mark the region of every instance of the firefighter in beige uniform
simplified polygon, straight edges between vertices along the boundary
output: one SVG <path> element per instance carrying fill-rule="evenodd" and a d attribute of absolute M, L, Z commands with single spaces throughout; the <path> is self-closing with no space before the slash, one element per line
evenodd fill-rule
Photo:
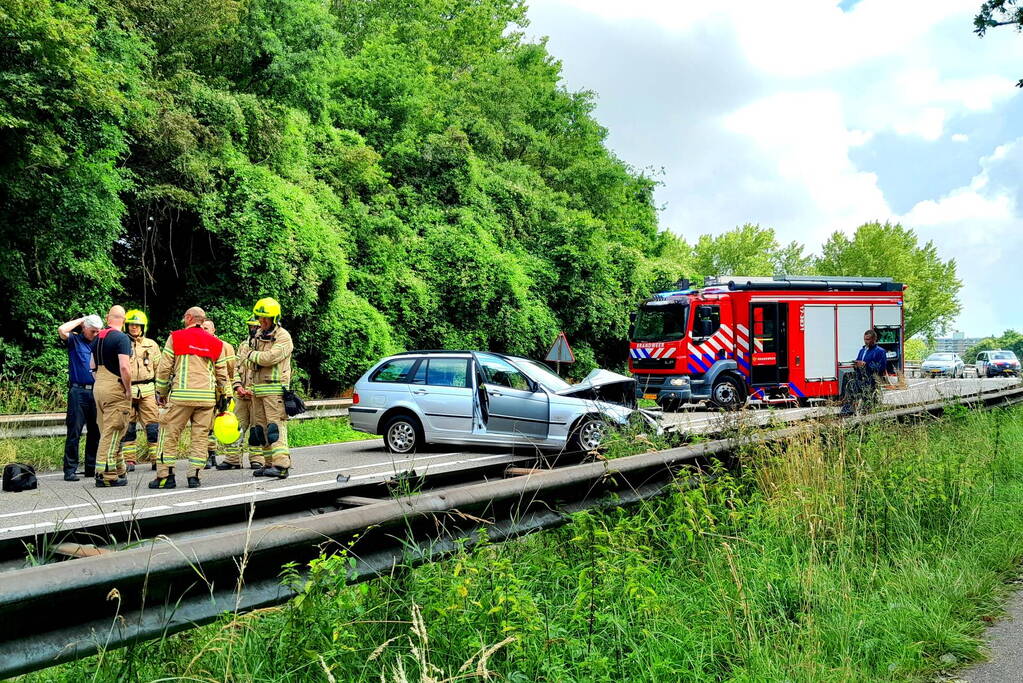
<path fill-rule="evenodd" d="M 177 459 L 180 437 L 187 424 L 191 421 L 187 482 L 190 489 L 200 486 L 199 473 L 206 461 L 206 441 L 212 422 L 218 391 L 223 395 L 228 391 L 229 382 L 227 372 L 228 358 L 226 346 L 218 339 L 200 328 L 206 314 L 200 307 L 192 307 L 183 316 L 184 329 L 171 333 L 163 349 L 156 377 L 156 388 L 160 403 L 168 401 L 168 408 L 161 419 L 159 458 L 156 478 L 148 486 L 153 489 L 174 488 L 176 484 L 173 468 Z"/>
<path fill-rule="evenodd" d="M 217 466 L 216 455 L 218 451 L 223 451 L 226 455 L 228 447 L 220 443 L 215 437 L 211 429 L 207 441 L 207 459 L 204 469 L 210 469 Z M 228 384 L 230 386 L 236 371 L 236 364 L 237 360 L 233 346 L 228 342 L 221 340 L 227 352 L 227 362 Z M 216 328 L 212 319 L 207 318 L 201 325 L 202 329 L 211 335 L 216 337 Z M 216 403 L 226 409 L 230 395 L 223 395 L 218 392 Z"/>
<path fill-rule="evenodd" d="M 293 344 L 291 335 L 277 323 L 281 312 L 279 303 L 270 297 L 257 301 L 252 314 L 259 319 L 260 330 L 250 341 L 251 348 L 245 363 L 251 372 L 252 390 L 238 389 L 237 393 L 252 398 L 251 408 L 250 445 L 263 448 L 264 459 L 270 459 L 270 464 L 253 472 L 254 476 L 286 478 L 291 465 L 290 453 L 287 443 L 287 415 L 284 407 L 283 390 L 290 385 Z"/>
<path fill-rule="evenodd" d="M 145 336 L 145 329 L 148 324 L 148 318 L 144 312 L 134 309 L 127 312 L 125 323 L 132 344 L 131 367 L 132 403 L 128 427 L 123 440 L 123 450 L 127 471 L 134 471 L 136 463 L 152 461 L 154 470 L 159 431 L 159 411 L 156 400 L 155 382 L 156 370 L 161 354 L 160 347 L 156 341 Z M 143 432 L 144 437 L 139 440 L 139 432 Z"/>
<path fill-rule="evenodd" d="M 234 413 L 238 423 L 240 435 L 239 440 L 224 447 L 225 461 L 217 465 L 217 470 L 226 470 L 241 469 L 243 457 L 248 455 L 251 469 L 260 470 L 267 466 L 261 450 L 248 452 L 248 432 L 251 421 L 251 393 L 243 395 L 238 392 L 239 388 L 251 392 L 253 368 L 245 362 L 252 348 L 252 340 L 260 329 L 258 319 L 252 315 L 247 322 L 248 330 L 248 337 L 239 344 L 236 354 L 237 358 L 233 377 L 234 399 Z"/>
<path fill-rule="evenodd" d="M 125 316 L 124 308 L 113 305 L 107 316 L 108 327 L 99 332 L 93 346 L 93 357 L 96 368 L 94 391 L 100 434 L 96 468 L 96 487 L 127 486 L 126 471 L 122 446 L 122 438 L 126 430 L 131 409 L 131 374 L 130 359 L 132 351 L 130 338 L 120 330 Z"/>

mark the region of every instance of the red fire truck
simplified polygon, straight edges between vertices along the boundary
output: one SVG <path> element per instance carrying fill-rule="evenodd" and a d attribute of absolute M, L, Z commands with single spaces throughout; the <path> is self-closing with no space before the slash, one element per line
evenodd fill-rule
<path fill-rule="evenodd" d="M 629 369 L 636 378 L 638 397 L 653 399 L 666 410 L 675 410 L 683 403 L 707 400 L 723 408 L 738 408 L 748 400 L 793 401 L 840 396 L 854 370 L 854 363 L 867 329 L 875 329 L 888 358 L 888 375 L 899 375 L 903 370 L 904 317 L 903 312 L 903 285 L 888 278 L 805 277 L 801 276 L 750 277 L 721 276 L 707 278 L 703 289 L 691 289 L 686 281 L 679 282 L 679 290 L 659 293 L 634 312 L 631 329 Z"/>

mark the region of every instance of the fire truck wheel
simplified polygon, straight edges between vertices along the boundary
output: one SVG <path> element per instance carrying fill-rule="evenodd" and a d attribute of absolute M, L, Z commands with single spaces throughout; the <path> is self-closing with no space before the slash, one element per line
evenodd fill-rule
<path fill-rule="evenodd" d="M 715 406 L 728 410 L 736 410 L 742 407 L 746 403 L 742 386 L 739 381 L 730 376 L 726 376 L 719 379 L 712 388 L 711 399 Z"/>

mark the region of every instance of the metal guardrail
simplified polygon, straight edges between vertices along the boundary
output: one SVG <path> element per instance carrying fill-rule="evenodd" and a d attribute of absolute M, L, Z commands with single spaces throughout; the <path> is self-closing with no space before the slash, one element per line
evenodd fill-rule
<path fill-rule="evenodd" d="M 65 413 L 48 413 L 6 414 L 0 415 L 0 438 L 48 437 L 65 435 Z M 348 416 L 348 408 L 352 403 L 351 399 L 344 398 L 340 399 L 314 399 L 305 401 L 307 412 L 290 419 L 305 419 Z"/>
<path fill-rule="evenodd" d="M 473 540 L 486 517 L 489 538 L 499 540 L 564 523 L 570 511 L 637 501 L 656 495 L 673 484 L 681 470 L 703 458 L 733 454 L 740 446 L 774 443 L 815 428 L 815 422 L 802 425 L 650 453 L 547 470 L 531 470 L 527 476 L 471 484 L 392 499 L 364 500 L 358 507 L 238 532 L 234 530 L 171 542 L 159 539 L 136 548 L 6 573 L 0 583 L 0 642 L 4 642 L 4 656 L 0 658 L 0 676 L 15 675 L 208 623 L 224 613 L 246 611 L 283 602 L 293 597 L 293 588 L 280 584 L 279 571 L 284 562 L 304 563 L 321 554 L 347 550 L 356 561 L 349 580 L 353 582 L 384 575 L 398 564 L 418 564 L 444 555 Z M 851 418 L 842 423 L 851 425 L 940 413 L 951 403 L 988 407 L 1023 402 L 1023 386 L 1003 391 Z M 338 496 L 349 491 L 339 486 Z"/>

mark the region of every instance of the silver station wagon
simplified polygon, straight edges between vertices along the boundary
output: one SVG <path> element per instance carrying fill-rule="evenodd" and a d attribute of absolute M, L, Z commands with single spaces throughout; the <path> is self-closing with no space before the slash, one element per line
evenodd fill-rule
<path fill-rule="evenodd" d="M 659 429 L 652 414 L 635 409 L 635 380 L 606 370 L 595 370 L 579 384 L 569 384 L 540 362 L 491 352 L 457 351 L 411 351 L 382 359 L 357 381 L 349 414 L 354 429 L 383 436 L 386 448 L 393 453 L 409 454 L 425 443 L 514 446 L 527 445 L 541 449 L 590 451 L 600 446 L 611 426 L 624 426 L 634 420 L 655 431 Z"/>

